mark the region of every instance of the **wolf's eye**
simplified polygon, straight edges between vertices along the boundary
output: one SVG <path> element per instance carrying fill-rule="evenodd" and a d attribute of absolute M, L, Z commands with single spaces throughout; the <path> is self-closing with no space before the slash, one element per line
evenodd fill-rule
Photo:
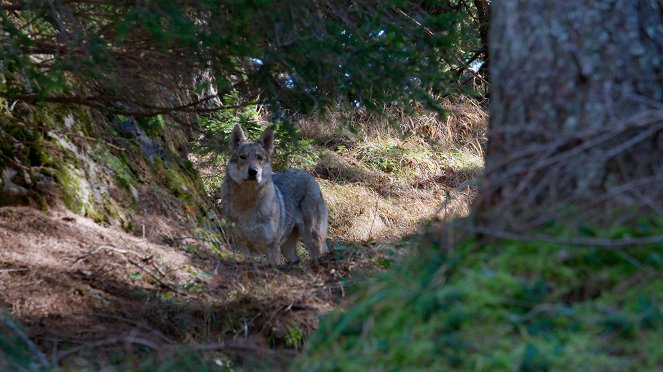
<path fill-rule="evenodd" d="M 264 160 L 263 159 L 263 157 L 259 155 L 258 154 L 257 159 L 260 161 Z"/>
<path fill-rule="evenodd" d="M 247 156 L 245 155 L 240 155 L 240 157 L 239 155 L 240 159 L 246 160 L 247 158 Z"/>

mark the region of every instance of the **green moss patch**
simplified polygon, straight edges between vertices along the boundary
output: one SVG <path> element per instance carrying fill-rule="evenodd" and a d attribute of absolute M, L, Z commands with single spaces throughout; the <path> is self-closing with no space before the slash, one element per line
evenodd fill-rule
<path fill-rule="evenodd" d="M 491 371 L 496 370 L 544 371 L 551 370 L 655 370 L 663 364 L 663 275 L 663 244 L 613 250 L 597 247 L 581 248 L 562 244 L 506 241 L 485 245 L 470 240 L 450 253 L 436 241 L 422 247 L 410 260 L 377 278 L 351 301 L 347 310 L 325 316 L 318 332 L 312 335 L 305 355 L 298 367 L 307 370 L 412 370 L 449 369 Z M 663 226 L 653 219 L 650 226 L 652 234 L 660 236 Z"/>
<path fill-rule="evenodd" d="M 78 169 L 65 163 L 56 173 L 56 179 L 61 188 L 64 202 L 68 209 L 75 213 L 92 219 L 96 222 L 108 222 L 108 218 L 98 211 L 92 198 L 90 185 L 86 178 L 84 173 Z"/>

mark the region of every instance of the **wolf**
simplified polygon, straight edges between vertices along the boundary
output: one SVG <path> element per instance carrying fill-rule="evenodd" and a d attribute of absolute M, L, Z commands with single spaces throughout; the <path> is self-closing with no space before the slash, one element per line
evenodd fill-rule
<path fill-rule="evenodd" d="M 281 254 L 289 265 L 300 262 L 296 250 L 297 242 L 301 237 L 310 256 L 315 259 L 327 252 L 326 240 L 328 227 L 328 210 L 319 186 L 313 176 L 304 171 L 293 169 L 273 174 L 271 163 L 274 147 L 274 132 L 270 127 L 264 131 L 257 142 L 249 143 L 241 127 L 237 124 L 232 131 L 229 145 L 231 153 L 221 191 L 223 212 L 227 220 L 235 225 L 234 233 L 236 242 L 250 252 L 266 255 L 269 263 L 273 265 L 282 264 Z"/>

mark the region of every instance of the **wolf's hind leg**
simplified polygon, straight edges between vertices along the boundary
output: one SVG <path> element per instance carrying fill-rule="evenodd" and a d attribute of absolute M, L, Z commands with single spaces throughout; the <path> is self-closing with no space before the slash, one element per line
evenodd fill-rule
<path fill-rule="evenodd" d="M 300 235 L 297 227 L 295 227 L 281 247 L 281 254 L 286 258 L 286 263 L 290 264 L 294 264 L 300 261 L 296 251 L 297 245 L 298 240 Z"/>
<path fill-rule="evenodd" d="M 307 205 L 304 202 L 302 206 L 303 225 L 300 229 L 303 240 L 311 258 L 318 258 L 327 251 L 326 241 L 328 225 L 328 214 L 326 206 L 321 198 L 318 198 Z"/>
<path fill-rule="evenodd" d="M 266 247 L 266 254 L 268 263 L 273 266 L 278 266 L 282 264 L 282 259 L 279 245 L 278 244 L 270 244 L 270 245 Z"/>

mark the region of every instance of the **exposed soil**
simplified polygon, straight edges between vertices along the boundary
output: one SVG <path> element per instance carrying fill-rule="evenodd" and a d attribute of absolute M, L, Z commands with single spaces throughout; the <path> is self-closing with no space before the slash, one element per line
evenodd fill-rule
<path fill-rule="evenodd" d="M 112 364 L 114 352 L 158 357 L 180 345 L 221 353 L 222 357 L 243 361 L 266 356 L 284 365 L 305 336 L 316 327 L 319 315 L 334 308 L 344 293 L 343 284 L 356 274 L 378 268 L 369 258 L 374 250 L 337 250 L 314 262 L 306 261 L 295 267 L 272 268 L 255 260 L 230 254 L 223 261 L 193 240 L 180 239 L 171 244 L 158 244 L 111 227 L 104 227 L 61 208 L 45 213 L 29 207 L 0 207 L 0 301 L 27 330 L 29 337 L 55 362 L 69 366 L 96 368 Z M 291 351 L 273 352 L 286 347 Z"/>

